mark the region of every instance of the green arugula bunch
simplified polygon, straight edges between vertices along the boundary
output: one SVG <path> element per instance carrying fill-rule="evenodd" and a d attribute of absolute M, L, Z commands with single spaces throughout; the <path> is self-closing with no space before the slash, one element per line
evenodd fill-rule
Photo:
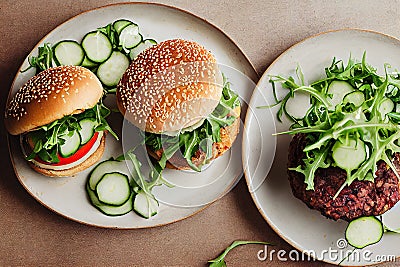
<path fill-rule="evenodd" d="M 297 134 L 302 133 L 307 135 L 308 144 L 304 150 L 306 156 L 303 160 L 304 164 L 292 169 L 305 175 L 307 190 L 314 190 L 314 174 L 318 168 L 326 168 L 330 166 L 336 166 L 332 156 L 332 149 L 336 140 L 348 140 L 352 138 L 361 140 L 366 144 L 367 156 L 358 168 L 351 170 L 347 170 L 347 179 L 337 193 L 336 197 L 344 187 L 351 184 L 355 179 L 373 181 L 378 161 L 382 160 L 398 175 L 392 162 L 393 154 L 400 151 L 400 144 L 398 140 L 400 136 L 400 72 L 389 72 L 390 66 L 385 64 L 385 75 L 378 75 L 376 70 L 366 63 L 366 53 L 360 62 L 356 61 L 350 56 L 346 66 L 342 61 L 334 58 L 330 66 L 325 69 L 326 77 L 316 81 L 310 85 L 305 85 L 303 75 L 299 67 L 296 69 L 297 83 L 293 77 L 286 78 L 278 75 L 269 76 L 274 93 L 276 104 L 280 106 L 276 116 L 280 122 L 283 115 L 293 122 L 289 130 L 279 134 Z M 333 108 L 331 101 L 331 96 L 328 92 L 328 86 L 334 80 L 345 81 L 364 95 L 365 101 L 359 106 L 344 101 Z M 286 105 L 289 99 L 295 96 L 296 91 L 309 93 L 311 106 L 302 119 L 296 118 L 287 111 Z M 277 83 L 281 84 L 282 88 L 288 90 L 287 94 L 280 100 L 277 96 Z M 392 110 L 382 111 L 383 103 L 389 99 L 394 103 Z"/>
<path fill-rule="evenodd" d="M 159 134 L 147 133 L 143 133 L 145 140 L 145 144 L 152 148 L 155 151 L 163 148 L 163 154 L 159 164 L 165 167 L 166 161 L 174 155 L 179 149 L 189 165 L 194 171 L 201 171 L 201 167 L 205 164 L 207 164 L 212 157 L 212 144 L 221 141 L 220 133 L 220 129 L 227 126 L 232 125 L 236 118 L 232 113 L 233 110 L 240 105 L 240 101 L 238 95 L 230 89 L 230 84 L 223 75 L 223 89 L 221 98 L 215 110 L 206 118 L 201 126 L 191 131 L 183 132 L 176 136 L 171 136 Z M 192 163 L 192 158 L 195 152 L 199 150 L 200 148 L 206 155 L 204 162 L 198 166 Z"/>
<path fill-rule="evenodd" d="M 111 111 L 100 102 L 96 106 L 81 113 L 70 115 L 64 117 L 28 133 L 25 138 L 30 138 L 34 144 L 33 152 L 27 157 L 27 160 L 32 160 L 37 156 L 45 162 L 54 163 L 58 163 L 59 146 L 65 143 L 65 138 L 72 135 L 75 131 L 79 131 L 81 128 L 79 121 L 85 118 L 92 118 L 96 121 L 95 131 L 109 131 L 117 140 L 118 138 L 105 119 L 111 112 Z"/>
<path fill-rule="evenodd" d="M 28 59 L 29 67 L 21 71 L 21 72 L 25 72 L 32 68 L 36 68 L 36 74 L 40 72 L 49 68 L 53 67 L 53 58 L 54 56 L 52 47 L 50 43 L 44 43 L 43 46 L 38 47 L 38 54 L 37 56 L 33 56 Z"/>

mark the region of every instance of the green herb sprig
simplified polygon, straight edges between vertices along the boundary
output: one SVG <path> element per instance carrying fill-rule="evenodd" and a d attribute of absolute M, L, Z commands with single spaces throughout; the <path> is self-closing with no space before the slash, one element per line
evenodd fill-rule
<path fill-rule="evenodd" d="M 201 126 L 191 131 L 183 132 L 176 136 L 172 136 L 149 133 L 143 133 L 145 140 L 145 144 L 149 146 L 154 150 L 163 149 L 163 155 L 161 160 L 164 165 L 170 157 L 180 149 L 189 166 L 196 171 L 200 171 L 202 166 L 207 163 L 212 157 L 212 144 L 221 141 L 220 133 L 220 129 L 233 124 L 236 119 L 236 117 L 232 115 L 232 111 L 237 107 L 240 106 L 239 96 L 230 88 L 230 84 L 224 75 L 222 96 L 215 110 L 206 118 Z M 203 162 L 198 166 L 192 162 L 192 158 L 195 152 L 200 149 L 207 154 Z"/>
<path fill-rule="evenodd" d="M 209 263 L 209 267 L 225 267 L 227 266 L 225 260 L 226 255 L 232 250 L 238 246 L 250 244 L 255 244 L 272 245 L 272 244 L 268 242 L 258 241 L 244 241 L 239 240 L 235 241 L 229 246 L 216 258 L 208 261 Z"/>
<path fill-rule="evenodd" d="M 79 131 L 81 128 L 78 122 L 85 118 L 94 118 L 96 122 L 95 131 L 107 131 L 117 139 L 118 137 L 108 124 L 105 118 L 112 112 L 100 102 L 96 106 L 81 113 L 66 116 L 51 123 L 41 127 L 27 134 L 27 138 L 30 138 L 35 145 L 31 154 L 27 156 L 27 160 L 32 160 L 37 156 L 45 162 L 54 163 L 58 163 L 59 161 L 58 154 L 60 145 L 64 144 L 65 140 L 65 136 L 72 135 L 74 130 Z"/>
<path fill-rule="evenodd" d="M 33 56 L 28 59 L 29 67 L 21 71 L 21 72 L 25 72 L 32 68 L 36 68 L 36 73 L 38 73 L 49 68 L 53 67 L 53 58 L 54 56 L 52 47 L 50 43 L 44 43 L 43 46 L 38 47 L 38 54 L 37 56 Z"/>
<path fill-rule="evenodd" d="M 391 68 L 386 63 L 384 75 L 378 75 L 376 70 L 366 63 L 366 52 L 360 61 L 356 61 L 350 56 L 346 66 L 341 60 L 334 58 L 330 66 L 325 69 L 326 77 L 316 81 L 309 85 L 304 85 L 304 76 L 299 66 L 296 70 L 296 80 L 293 76 L 287 78 L 280 75 L 270 75 L 270 81 L 278 108 L 277 117 L 278 121 L 282 121 L 284 114 L 292 123 L 289 130 L 278 134 L 307 134 L 308 145 L 304 148 L 305 156 L 303 164 L 290 169 L 304 174 L 308 190 L 314 190 L 314 174 L 318 168 L 326 168 L 332 166 L 337 166 L 332 157 L 332 150 L 334 143 L 338 140 L 360 139 L 365 143 L 368 156 L 358 168 L 347 172 L 347 179 L 335 195 L 335 198 L 344 187 L 356 180 L 367 180 L 372 181 L 377 168 L 377 162 L 382 160 L 398 175 L 392 161 L 394 153 L 400 152 L 399 140 L 400 136 L 400 114 L 399 110 L 400 100 L 400 75 L 398 71 L 390 72 Z M 329 83 L 336 80 L 348 82 L 357 91 L 361 92 L 365 99 L 361 106 L 356 106 L 351 103 L 342 102 L 334 107 L 331 102 L 332 96 L 328 92 Z M 295 97 L 295 93 L 301 91 L 309 93 L 311 106 L 302 118 L 295 118 L 287 109 L 288 99 Z M 382 110 L 383 103 L 389 99 L 394 103 L 394 109 L 387 111 Z M 278 85 L 287 92 L 280 100 L 278 97 Z"/>

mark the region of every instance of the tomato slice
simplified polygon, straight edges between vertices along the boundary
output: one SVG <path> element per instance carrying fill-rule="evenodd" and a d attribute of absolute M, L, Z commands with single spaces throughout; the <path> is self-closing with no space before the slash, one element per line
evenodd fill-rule
<path fill-rule="evenodd" d="M 78 149 L 75 154 L 74 154 L 69 157 L 65 158 L 58 154 L 59 162 L 57 163 L 49 163 L 42 160 L 37 156 L 35 159 L 36 161 L 41 163 L 44 164 L 54 166 L 60 166 L 72 163 L 77 161 L 83 157 L 88 153 L 95 143 L 99 135 L 99 132 L 95 132 L 92 138 L 85 144 Z"/>

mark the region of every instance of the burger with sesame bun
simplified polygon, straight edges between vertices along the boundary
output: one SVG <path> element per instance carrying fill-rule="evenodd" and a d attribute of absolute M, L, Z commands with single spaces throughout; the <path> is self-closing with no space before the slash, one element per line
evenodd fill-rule
<path fill-rule="evenodd" d="M 44 70 L 27 81 L 18 91 L 8 104 L 5 113 L 5 127 L 11 135 L 20 135 L 21 147 L 26 158 L 35 171 L 48 176 L 70 176 L 87 168 L 97 162 L 103 154 L 105 143 L 105 133 L 110 132 L 115 136 L 105 119 L 110 112 L 102 103 L 103 89 L 101 83 L 93 73 L 84 67 L 74 66 L 61 66 Z"/>
<path fill-rule="evenodd" d="M 147 150 L 150 156 L 157 160 L 161 168 L 190 169 L 201 171 L 201 167 L 230 149 L 239 131 L 240 121 L 240 102 L 237 94 L 230 89 L 230 85 L 220 71 L 214 56 L 202 46 L 196 42 L 179 39 L 174 39 L 162 42 L 143 51 L 131 64 L 122 77 L 117 87 L 117 106 L 126 119 L 142 131 Z"/>

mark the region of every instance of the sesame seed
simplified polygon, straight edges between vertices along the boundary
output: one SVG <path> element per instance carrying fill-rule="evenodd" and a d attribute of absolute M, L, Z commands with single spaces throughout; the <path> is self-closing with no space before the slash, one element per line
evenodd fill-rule
<path fill-rule="evenodd" d="M 185 101 L 190 101 L 194 99 L 200 99 L 205 96 L 209 97 L 210 92 L 208 89 L 215 80 L 216 74 L 216 61 L 212 54 L 203 47 L 195 42 L 176 39 L 162 42 L 147 49 L 134 60 L 124 74 L 117 87 L 118 94 L 125 112 L 129 112 L 140 124 L 147 120 L 155 123 L 149 127 L 157 128 L 156 123 L 161 120 L 173 120 L 177 124 L 181 111 L 186 112 L 186 108 L 193 108 L 190 103 L 188 106 Z M 147 118 L 150 113 L 152 117 L 156 117 L 154 121 Z M 203 87 L 203 83 L 209 84 Z M 170 114 L 177 114 L 173 116 Z"/>
<path fill-rule="evenodd" d="M 36 103 L 40 103 L 43 101 L 47 101 L 51 98 L 56 99 L 62 88 L 66 93 L 70 88 L 69 86 L 74 85 L 76 79 L 81 79 L 88 76 L 85 75 L 86 69 L 76 66 L 60 66 L 45 70 L 32 77 L 19 89 L 7 105 L 5 117 L 9 117 L 18 120 L 23 116 L 28 114 L 28 105 Z M 62 95 L 63 99 L 64 95 Z"/>

